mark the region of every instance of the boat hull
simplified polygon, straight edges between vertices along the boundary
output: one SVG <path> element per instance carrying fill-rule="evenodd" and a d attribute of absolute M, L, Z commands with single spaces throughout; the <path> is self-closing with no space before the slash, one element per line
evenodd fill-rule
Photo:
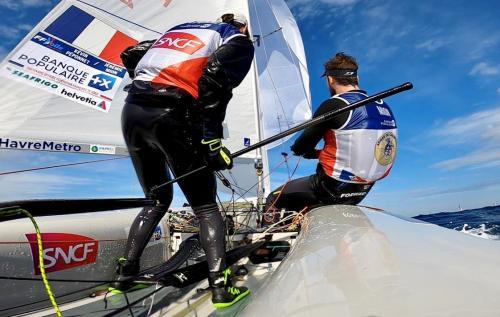
<path fill-rule="evenodd" d="M 140 208 L 94 213 L 86 213 L 62 216 L 38 217 L 36 220 L 41 230 L 44 243 L 44 261 L 49 279 L 108 281 L 115 279 L 116 261 L 124 252 L 129 229 Z M 32 223 L 27 219 L 20 219 L 0 223 L 0 277 L 7 277 L 41 279 L 38 267 L 38 249 Z M 39 280 L 25 280 L 3 279 L 0 284 L 0 316 L 16 314 L 49 306 L 48 297 L 45 289 Z M 141 259 L 141 268 L 150 267 L 164 262 L 168 257 L 168 226 L 162 221 L 158 226 Z M 50 284 L 59 304 L 87 296 L 97 290 L 107 288 L 106 284 L 100 283 L 51 281 Z"/>
<path fill-rule="evenodd" d="M 498 295 L 500 291 L 500 247 L 497 241 L 480 239 L 463 233 L 414 220 L 401 218 L 382 212 L 354 206 L 326 206 L 311 211 L 292 250 L 267 282 L 258 290 L 256 295 L 241 316 L 458 316 L 495 316 L 500 310 Z"/>

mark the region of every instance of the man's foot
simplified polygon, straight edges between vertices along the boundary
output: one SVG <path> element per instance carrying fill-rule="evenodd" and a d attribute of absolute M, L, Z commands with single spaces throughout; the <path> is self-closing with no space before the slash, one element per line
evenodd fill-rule
<path fill-rule="evenodd" d="M 250 294 L 250 290 L 245 287 L 237 287 L 232 285 L 230 277 L 232 273 L 230 268 L 228 268 L 223 271 L 219 272 L 209 273 L 209 281 L 212 288 L 212 301 L 215 308 L 219 309 L 228 307 L 234 304 L 245 297 Z"/>
<path fill-rule="evenodd" d="M 248 288 L 244 287 L 226 286 L 228 287 L 216 288 L 212 288 L 212 301 L 215 308 L 219 309 L 228 307 L 234 304 L 250 294 L 250 290 Z"/>
<path fill-rule="evenodd" d="M 128 260 L 125 258 L 120 258 L 118 261 L 117 269 L 116 271 L 118 275 L 116 281 L 112 283 L 111 287 L 108 289 L 112 292 L 116 291 L 119 292 L 128 291 L 137 285 L 134 281 L 135 277 L 136 277 L 140 270 L 139 260 Z"/>
<path fill-rule="evenodd" d="M 125 285 L 129 287 L 124 289 L 122 284 L 122 288 L 118 288 L 110 287 L 108 288 L 108 292 L 113 295 L 126 293 L 131 292 L 142 289 L 147 288 L 152 285 L 138 283 L 132 283 L 129 285 Z"/>

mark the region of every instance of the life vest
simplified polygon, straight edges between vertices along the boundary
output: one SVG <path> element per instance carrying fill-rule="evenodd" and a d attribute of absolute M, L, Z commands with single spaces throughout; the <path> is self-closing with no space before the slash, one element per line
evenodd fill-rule
<path fill-rule="evenodd" d="M 323 169 L 328 176 L 344 182 L 366 184 L 382 179 L 389 174 L 395 160 L 397 145 L 397 128 L 394 116 L 388 105 L 381 99 L 351 111 L 347 120 L 343 126 L 337 129 L 328 130 L 324 136 L 324 147 L 320 154 L 319 159 Z M 368 96 L 361 92 L 346 92 L 332 97 L 344 101 L 347 105 L 364 99 Z"/>
<path fill-rule="evenodd" d="M 202 74 L 203 69 L 207 62 L 211 54 L 228 41 L 237 36 L 243 36 L 236 27 L 225 23 L 212 23 L 194 22 L 179 25 L 169 30 L 157 40 L 139 62 L 135 70 L 135 80 L 147 81 L 167 86 L 172 86 L 180 88 L 186 91 L 195 98 L 198 98 L 198 81 Z"/>

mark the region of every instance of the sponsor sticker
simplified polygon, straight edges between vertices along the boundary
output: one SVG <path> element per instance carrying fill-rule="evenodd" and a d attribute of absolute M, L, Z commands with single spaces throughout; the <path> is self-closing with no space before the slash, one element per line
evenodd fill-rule
<path fill-rule="evenodd" d="M 192 34 L 181 32 L 177 32 L 174 31 L 165 33 L 153 46 L 153 48 L 164 48 L 176 50 L 190 55 L 194 54 L 197 51 L 205 46 L 205 44 L 199 38 Z"/>
<path fill-rule="evenodd" d="M 378 163 L 383 166 L 387 166 L 393 162 L 395 158 L 397 145 L 397 141 L 395 135 L 391 132 L 386 132 L 378 139 L 375 148 L 375 157 Z"/>
<path fill-rule="evenodd" d="M 34 141 L 22 140 L 7 138 L 0 137 L 0 148 L 10 149 L 27 150 L 57 151 L 66 152 L 82 152 L 82 146 L 76 144 L 72 144 L 63 142 L 47 141 Z"/>
<path fill-rule="evenodd" d="M 93 76 L 88 84 L 88 86 L 102 91 L 106 91 L 112 89 L 116 81 L 115 77 L 104 74 L 97 74 Z"/>
<path fill-rule="evenodd" d="M 161 227 L 159 226 L 158 225 L 155 229 L 154 234 L 153 232 L 152 240 L 157 241 L 161 239 L 162 235 Z"/>
<path fill-rule="evenodd" d="M 250 138 L 244 138 L 243 143 L 245 147 L 249 147 L 251 143 L 250 140 Z"/>
<path fill-rule="evenodd" d="M 35 35 L 33 39 L 34 41 L 38 41 L 39 43 L 48 47 L 52 49 L 60 52 L 64 51 L 64 46 L 56 39 L 48 35 L 42 33 L 38 33 L 40 34 Z"/>
<path fill-rule="evenodd" d="M 115 154 L 116 152 L 116 147 L 112 146 L 104 145 L 99 145 L 91 144 L 90 147 L 90 153 L 103 154 Z"/>
<path fill-rule="evenodd" d="M 381 106 L 376 106 L 378 111 L 380 115 L 387 116 L 391 116 L 389 109 L 386 108 Z"/>
<path fill-rule="evenodd" d="M 158 225 L 155 229 L 151 238 L 148 244 L 150 246 L 155 245 L 161 243 L 162 235 L 162 230 L 160 225 Z"/>
<path fill-rule="evenodd" d="M 126 73 L 125 68 L 113 64 L 94 56 L 44 33 L 40 32 L 16 51 L 4 68 L 0 70 L 0 75 L 62 97 L 72 101 L 103 112 L 108 112 L 112 101 L 118 90 L 122 80 Z"/>
<path fill-rule="evenodd" d="M 366 192 L 353 192 L 351 193 L 342 193 L 340 197 L 341 198 L 347 198 L 359 196 L 365 196 L 366 194 Z"/>
<path fill-rule="evenodd" d="M 98 241 L 89 237 L 75 234 L 65 233 L 42 233 L 43 249 L 43 257 L 45 269 L 47 273 L 70 269 L 76 267 L 91 264 L 96 262 L 98 251 Z M 39 250 L 35 233 L 25 234 L 29 242 L 33 258 L 34 268 L 35 275 L 40 275 L 39 260 Z"/>

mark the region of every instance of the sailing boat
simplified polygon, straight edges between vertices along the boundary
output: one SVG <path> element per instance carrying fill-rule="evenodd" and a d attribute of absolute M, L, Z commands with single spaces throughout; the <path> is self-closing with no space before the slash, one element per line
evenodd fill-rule
<path fill-rule="evenodd" d="M 126 94 L 122 88 L 130 82 L 119 57 L 120 51 L 140 41 L 157 38 L 172 26 L 188 21 L 212 21 L 230 9 L 247 14 L 255 41 L 256 54 L 255 62 L 248 76 L 234 92 L 234 97 L 229 104 L 224 125 L 225 145 L 233 152 L 310 118 L 311 110 L 305 54 L 295 20 L 282 0 L 231 0 L 211 2 L 197 0 L 141 1 L 64 0 L 60 2 L 8 55 L 0 66 L 0 148 L 5 149 L 122 155 L 127 155 L 121 133 L 120 116 Z M 49 279 L 109 280 L 114 277 L 115 261 L 122 253 L 130 225 L 138 211 L 137 207 L 148 202 L 146 200 L 123 200 L 0 202 L 0 207 L 20 206 L 37 215 L 59 215 L 37 218 L 45 245 L 43 256 Z M 0 314 L 20 313 L 48 305 L 45 292 L 39 285 L 40 274 L 37 243 L 32 226 L 27 220 L 19 219 L 0 224 L 1 241 L 11 243 L 1 245 L 2 268 L 0 276 L 9 277 L 0 287 Z M 243 197 L 263 197 L 269 188 L 267 150 L 257 149 L 237 158 L 233 169 L 223 173 L 231 184 L 230 192 Z M 159 224 L 141 262 L 143 267 L 155 266 L 170 258 L 170 225 L 167 218 Z M 65 301 L 70 301 L 87 295 L 102 283 L 52 282 L 53 291 Z M 89 214 L 78 212 L 120 209 Z M 20 277 L 37 280 L 15 280 Z"/>
<path fill-rule="evenodd" d="M 228 147 L 233 151 L 273 134 L 283 126 L 296 124 L 310 115 L 305 61 L 300 37 L 292 16 L 282 0 L 222 1 L 212 2 L 188 0 L 158 1 L 154 0 L 80 1 L 62 1 L 10 55 L 2 65 L 2 101 L 0 105 L 0 147 L 23 149 L 124 154 L 119 132 L 119 114 L 124 95 L 120 88 L 127 82 L 118 61 L 107 60 L 106 45 L 87 45 L 93 36 L 67 38 L 55 31 L 58 19 L 68 12 L 78 15 L 83 10 L 89 28 L 97 27 L 98 31 L 91 34 L 112 34 L 131 42 L 154 38 L 170 26 L 186 20 L 211 20 L 229 7 L 249 13 L 252 32 L 256 40 L 256 66 L 239 89 L 229 107 L 228 118 L 240 117 L 227 122 Z M 299 235 L 289 253 L 273 273 L 265 278 L 253 274 L 248 280 L 263 282 L 245 307 L 237 308 L 245 316 L 308 315 L 373 316 L 489 316 L 497 314 L 500 309 L 498 298 L 500 283 L 495 277 L 500 273 L 500 249 L 495 241 L 483 240 L 415 220 L 402 218 L 377 209 L 353 206 L 326 206 L 311 211 L 305 218 Z M 21 228 L 21 220 L 1 224 L 2 241 L 12 241 L 14 250 L 2 247 L 2 272 L 11 276 L 35 276 L 34 258 L 26 234 L 34 232 L 27 226 Z M 63 216 L 39 218 L 40 226 L 52 233 L 62 233 L 54 230 L 75 230 L 68 223 L 80 227 L 75 233 L 95 240 L 104 239 L 112 218 L 116 231 L 122 233 L 111 240 L 125 237 L 127 218 L 120 224 L 115 220 L 134 211 L 110 211 L 109 219 L 102 214 L 93 214 L 92 227 L 83 228 L 89 216 L 80 216 L 69 222 Z M 141 306 L 145 313 L 188 315 L 208 315 L 207 297 L 195 291 L 205 285 L 200 284 L 178 296 L 180 302 L 165 309 L 157 296 L 137 296 L 133 305 Z M 266 152 L 256 150 L 237 160 L 235 170 L 225 176 L 242 188 L 244 183 L 259 184 L 253 194 L 269 188 L 264 177 L 267 167 Z M 112 257 L 121 252 L 116 244 L 100 248 L 95 262 L 50 273 L 50 278 L 71 277 L 76 274 L 94 277 L 109 269 Z M 37 65 L 47 55 L 50 64 L 52 53 L 65 60 L 79 80 L 84 72 L 90 73 L 83 81 L 82 87 L 77 84 L 61 87 L 67 80 L 55 81 L 52 77 L 42 78 Z M 44 293 L 31 281 L 16 281 L 0 291 L 2 295 L 11 294 L 7 301 L 0 297 L 2 307 L 12 307 L 12 303 L 32 303 L 42 299 Z M 84 70 L 88 65 L 102 66 L 97 75 Z M 254 161 L 262 160 L 263 173 L 254 169 Z M 81 312 L 87 305 L 79 301 L 71 305 Z M 108 90 L 101 90 L 104 80 L 115 83 Z M 96 245 L 79 246 L 90 255 Z M 162 236 L 170 237 L 167 226 L 160 228 Z M 60 54 L 69 46 L 73 48 L 73 55 Z M 67 288 L 59 287 L 55 293 L 69 293 Z M 102 229 L 94 225 L 105 221 L 107 226 Z M 92 77 L 98 88 L 88 86 Z M 5 235 L 7 228 L 20 230 Z M 155 254 L 146 258 L 154 262 Z M 72 14 L 68 21 L 77 21 Z M 86 310 L 87 314 L 99 312 Z M 79 260 L 83 253 L 76 253 Z"/>

